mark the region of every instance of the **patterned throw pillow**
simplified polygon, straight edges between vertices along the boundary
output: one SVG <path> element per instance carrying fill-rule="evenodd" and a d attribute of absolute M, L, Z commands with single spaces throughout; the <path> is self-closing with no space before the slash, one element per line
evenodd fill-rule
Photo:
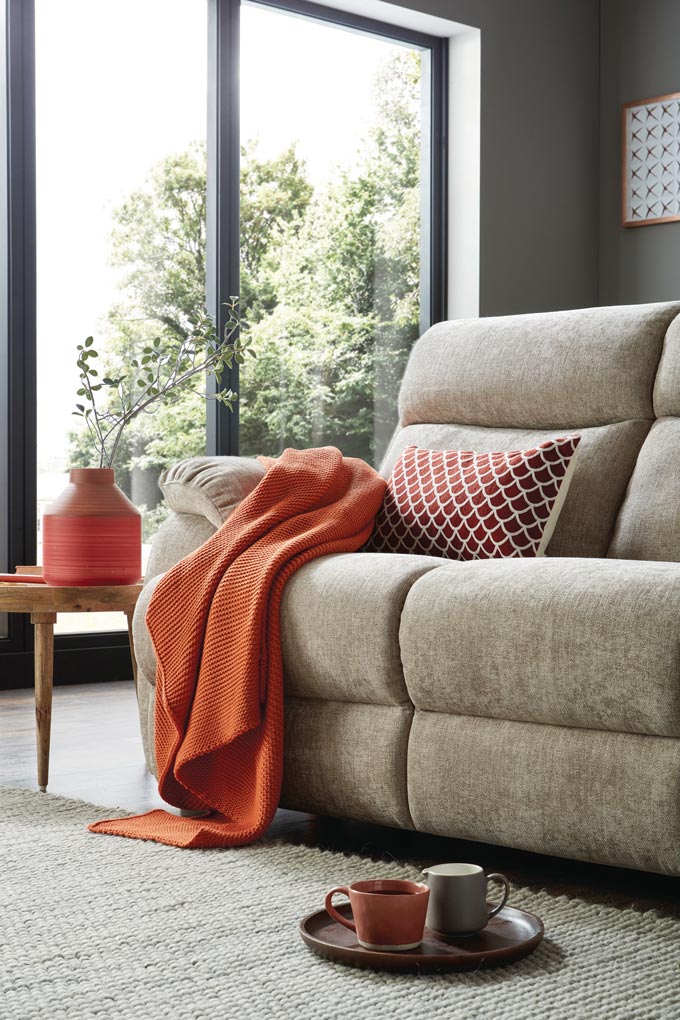
<path fill-rule="evenodd" d="M 408 446 L 394 467 L 376 523 L 374 534 L 365 549 L 375 551 L 428 554 L 456 560 L 542 556 L 551 537 L 568 489 L 580 435 L 546 440 L 533 449 L 507 452 L 477 453 L 469 451 L 441 451 Z"/>

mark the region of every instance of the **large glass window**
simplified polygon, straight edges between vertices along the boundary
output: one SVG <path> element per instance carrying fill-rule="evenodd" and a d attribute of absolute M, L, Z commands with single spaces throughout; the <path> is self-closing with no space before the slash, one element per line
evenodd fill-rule
<path fill-rule="evenodd" d="M 283 448 L 330 445 L 378 464 L 396 424 L 396 394 L 408 351 L 418 334 L 424 270 L 421 260 L 424 209 L 422 171 L 424 161 L 422 111 L 429 98 L 429 65 L 421 48 L 250 4 L 241 11 L 241 295 L 243 308 L 252 329 L 257 361 L 248 361 L 240 376 L 240 453 L 277 455 Z"/>
<path fill-rule="evenodd" d="M 0 349 L 0 426 L 10 438 L 0 455 L 0 480 L 8 493 L 0 513 L 0 569 L 40 560 L 40 516 L 65 485 L 70 466 L 97 466 L 94 445 L 74 411 L 78 386 L 76 346 L 94 336 L 100 375 L 132 377 L 132 362 L 151 337 L 177 341 L 205 307 L 215 316 L 236 292 L 252 331 L 256 356 L 222 382 L 240 393 L 234 415 L 193 395 L 129 427 L 114 463 L 118 482 L 144 513 L 144 550 L 167 513 L 156 481 L 168 464 L 193 454 L 276 454 L 287 446 L 333 445 L 378 464 L 394 428 L 399 379 L 412 342 L 424 327 L 443 315 L 443 125 L 444 41 L 297 0 L 0 0 L 7 13 L 6 179 L 7 251 L 0 254 L 8 315 Z M 60 619 L 57 647 L 72 662 L 96 648 L 106 668 L 108 650 L 125 652 L 123 634 L 81 636 L 82 630 L 118 630 L 125 620 L 100 614 Z M 0 626 L 3 649 L 21 652 L 29 669 L 30 629 L 15 616 Z"/>
<path fill-rule="evenodd" d="M 184 336 L 194 316 L 205 308 L 207 61 L 207 9 L 205 0 L 36 0 L 37 338 L 38 529 L 43 509 L 64 488 L 70 466 L 98 466 L 92 437 L 73 413 L 77 391 L 76 345 L 93 334 L 101 361 L 100 375 L 120 376 L 151 339 L 162 335 L 170 340 Z M 142 415 L 127 430 L 115 461 L 117 482 L 143 511 L 145 549 L 165 511 L 157 481 L 166 464 L 205 451 L 205 406 L 197 396 L 152 417 Z M 60 630 L 107 629 L 125 624 L 123 616 L 60 617 Z"/>

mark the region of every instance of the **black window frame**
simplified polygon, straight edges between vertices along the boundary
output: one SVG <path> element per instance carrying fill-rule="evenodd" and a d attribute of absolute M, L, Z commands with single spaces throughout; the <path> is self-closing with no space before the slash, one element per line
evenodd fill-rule
<path fill-rule="evenodd" d="M 7 413 L 6 442 L 0 454 L 0 492 L 6 495 L 0 514 L 0 536 L 7 536 L 4 548 L 0 545 L 0 570 L 36 560 L 36 275 L 35 0 L 5 0 L 3 50 L 5 55 L 3 121 L 4 152 L 0 172 L 0 213 L 6 212 L 6 228 L 0 256 L 0 270 L 7 311 L 0 328 L 0 415 Z M 208 0 L 208 44 L 207 306 L 222 331 L 225 325 L 225 303 L 239 292 L 239 55 L 240 0 Z M 427 97 L 429 143 L 429 214 L 427 243 L 422 253 L 429 271 L 427 293 L 421 293 L 421 329 L 446 317 L 447 265 L 447 142 L 448 40 L 303 0 L 242 0 L 246 5 L 262 7 L 417 47 L 429 55 L 430 85 Z M 120 631 L 55 636 L 55 684 L 131 678 L 127 633 Z M 0 689 L 33 685 L 32 632 L 27 616 L 13 614 L 0 624 Z M 206 450 L 209 455 L 239 454 L 238 403 L 231 414 L 217 400 L 207 404 Z M 223 377 L 223 386 L 238 390 L 237 365 Z"/>

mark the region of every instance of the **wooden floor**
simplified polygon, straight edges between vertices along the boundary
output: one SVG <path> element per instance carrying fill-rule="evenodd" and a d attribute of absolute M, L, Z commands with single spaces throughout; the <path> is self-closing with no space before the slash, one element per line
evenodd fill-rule
<path fill-rule="evenodd" d="M 591 901 L 614 903 L 644 909 L 651 907 L 680 916 L 680 879 L 585 864 L 505 849 L 364 824 L 323 818 L 280 810 L 269 832 L 273 836 L 358 853 L 378 859 L 394 858 L 413 863 L 414 869 L 440 861 L 470 861 L 507 874 L 512 882 L 582 896 Z M 141 745 L 133 685 L 124 682 L 58 687 L 54 693 L 49 792 L 105 806 L 141 811 L 162 805 L 153 779 L 146 771 Z M 0 785 L 36 789 L 34 717 L 32 690 L 0 692 Z"/>

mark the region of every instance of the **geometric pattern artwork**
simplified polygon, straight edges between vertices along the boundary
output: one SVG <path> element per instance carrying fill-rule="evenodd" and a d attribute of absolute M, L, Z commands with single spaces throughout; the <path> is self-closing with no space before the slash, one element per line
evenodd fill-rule
<path fill-rule="evenodd" d="M 550 539 L 568 488 L 580 435 L 573 435 L 544 441 L 533 449 L 486 453 L 406 447 L 393 470 L 367 551 L 422 554 L 457 560 L 542 556 Z"/>
<path fill-rule="evenodd" d="M 626 104 L 622 109 L 623 173 L 622 213 L 624 226 L 639 226 L 680 220 L 680 93 L 672 93 L 646 100 Z"/>

